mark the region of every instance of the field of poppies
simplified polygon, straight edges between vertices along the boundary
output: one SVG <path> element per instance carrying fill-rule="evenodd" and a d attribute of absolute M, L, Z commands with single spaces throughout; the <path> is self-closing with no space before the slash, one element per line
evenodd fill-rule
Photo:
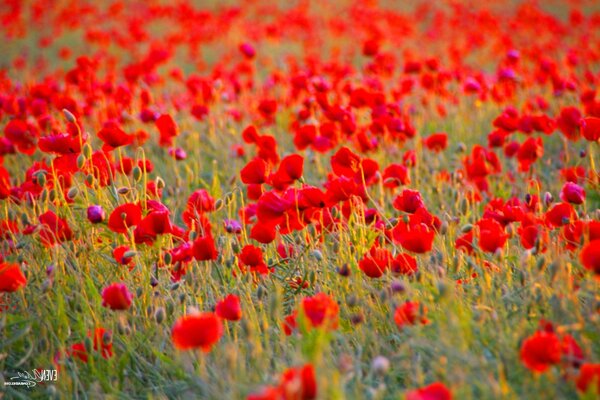
<path fill-rule="evenodd" d="M 0 10 L 0 398 L 150 398 L 280 400 L 339 399 L 600 399 L 600 92 L 600 4 L 593 0 L 547 1 L 424 1 L 348 0 L 324 1 L 2 0 Z"/>

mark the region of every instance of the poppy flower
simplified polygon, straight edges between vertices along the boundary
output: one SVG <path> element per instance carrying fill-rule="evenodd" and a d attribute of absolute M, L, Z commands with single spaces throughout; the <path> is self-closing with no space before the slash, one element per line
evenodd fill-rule
<path fill-rule="evenodd" d="M 182 214 L 183 221 L 191 228 L 194 221 L 199 222 L 198 216 L 207 213 L 215 211 L 215 205 L 216 203 L 213 197 L 204 189 L 200 189 L 193 192 L 187 200 L 186 208 Z"/>
<path fill-rule="evenodd" d="M 583 188 L 575 183 L 571 182 L 566 182 L 562 188 L 560 193 L 560 197 L 562 201 L 578 205 L 584 203 L 586 194 L 584 188 Z"/>
<path fill-rule="evenodd" d="M 0 292 L 14 292 L 23 287 L 27 284 L 27 280 L 25 276 L 20 268 L 18 264 L 13 264 L 4 262 L 0 264 Z"/>
<path fill-rule="evenodd" d="M 18 151 L 27 155 L 31 155 L 35 152 L 36 148 L 37 137 L 40 135 L 35 125 L 19 119 L 12 119 L 4 126 L 4 135 L 18 150 Z"/>
<path fill-rule="evenodd" d="M 443 384 L 439 382 L 435 382 L 425 387 L 413 390 L 407 392 L 405 396 L 405 400 L 452 400 L 452 394 L 450 390 Z"/>
<path fill-rule="evenodd" d="M 579 371 L 579 375 L 576 381 L 576 386 L 579 391 L 586 393 L 590 392 L 593 394 L 600 395 L 600 364 L 595 364 L 587 363 L 582 365 Z"/>
<path fill-rule="evenodd" d="M 102 294 L 102 306 L 110 308 L 112 310 L 124 310 L 128 309 L 131 305 L 133 296 L 129 291 L 126 285 L 122 283 L 113 283 L 103 289 Z"/>
<path fill-rule="evenodd" d="M 596 117 L 589 117 L 583 118 L 580 122 L 580 127 L 581 133 L 587 141 L 594 142 L 598 142 L 600 139 L 600 118 Z"/>
<path fill-rule="evenodd" d="M 568 203 L 558 203 L 545 213 L 545 219 L 549 225 L 555 227 L 560 227 L 569 224 L 576 217 L 575 211 L 572 206 Z"/>
<path fill-rule="evenodd" d="M 172 145 L 173 139 L 175 137 L 178 135 L 178 128 L 175 122 L 171 116 L 167 114 L 163 114 L 156 119 L 155 124 L 160 133 L 159 140 L 159 144 L 166 147 Z"/>
<path fill-rule="evenodd" d="M 287 369 L 282 375 L 281 381 L 279 386 L 284 399 L 312 400 L 317 398 L 317 383 L 314 368 L 311 364 L 307 364 L 301 367 Z"/>
<path fill-rule="evenodd" d="M 253 59 L 257 53 L 251 44 L 246 42 L 247 43 L 244 43 L 240 44 L 239 48 L 240 52 L 244 55 L 244 57 L 248 59 Z"/>
<path fill-rule="evenodd" d="M 411 182 L 408 168 L 401 164 L 392 164 L 384 169 L 382 177 L 384 186 L 389 188 L 393 188 L 397 187 L 401 185 L 407 185 Z"/>
<path fill-rule="evenodd" d="M 110 151 L 121 146 L 125 146 L 130 144 L 134 142 L 135 136 L 127 134 L 120 128 L 118 124 L 112 121 L 106 122 L 98 134 L 98 138 L 104 142 L 103 149 L 105 151 Z"/>
<path fill-rule="evenodd" d="M 504 227 L 494 219 L 487 218 L 477 222 L 476 225 L 478 229 L 478 244 L 481 249 L 486 252 L 493 253 L 504 246 L 507 240 L 508 236 L 505 232 Z"/>
<path fill-rule="evenodd" d="M 519 163 L 519 167 L 520 171 L 524 172 L 529 170 L 531 165 L 538 159 L 542 157 L 544 153 L 543 143 L 541 138 L 531 138 L 531 137 L 521 144 L 517 153 L 517 159 Z"/>
<path fill-rule="evenodd" d="M 408 276 L 413 275 L 417 272 L 418 268 L 416 259 L 410 255 L 406 253 L 399 253 L 392 261 L 391 270 L 394 274 L 406 275 Z"/>
<path fill-rule="evenodd" d="M 582 115 L 580 111 L 575 107 L 570 106 L 562 108 L 560 113 L 556 120 L 557 126 L 560 131 L 568 140 L 573 141 L 577 141 L 581 136 L 580 128 L 581 124 L 580 123 Z"/>
<path fill-rule="evenodd" d="M 105 341 L 105 336 L 111 333 L 103 328 L 95 328 L 93 336 L 93 349 L 100 352 L 103 358 L 107 359 L 113 356 L 113 350 L 111 342 L 107 343 Z"/>
<path fill-rule="evenodd" d="M 262 274 L 268 274 L 269 270 L 264 260 L 262 250 L 258 247 L 251 245 L 246 245 L 242 250 L 238 256 L 240 271 L 245 272 L 249 267 L 250 272 Z"/>
<path fill-rule="evenodd" d="M 59 217 L 52 211 L 48 211 L 38 217 L 42 227 L 39 233 L 41 241 L 45 246 L 50 247 L 56 244 L 72 240 L 73 234 L 66 220 Z"/>
<path fill-rule="evenodd" d="M 419 191 L 407 189 L 405 189 L 393 200 L 393 205 L 395 209 L 406 212 L 411 214 L 416 212 L 419 208 L 424 207 L 424 204 Z"/>
<path fill-rule="evenodd" d="M 85 344 L 82 342 L 78 343 L 76 343 L 70 346 L 69 350 L 67 352 L 68 357 L 75 358 L 76 358 L 85 363 L 89 362 L 88 361 L 88 353 L 86 349 Z"/>
<path fill-rule="evenodd" d="M 267 163 L 261 158 L 255 158 L 249 162 L 240 172 L 241 179 L 243 183 L 248 184 L 261 184 L 266 182 L 267 178 Z"/>
<path fill-rule="evenodd" d="M 397 307 L 394 313 L 394 320 L 399 329 L 403 328 L 407 325 L 416 325 L 417 323 L 424 324 L 428 324 L 429 320 L 425 316 L 427 309 L 421 306 L 420 302 L 407 301 L 401 305 Z"/>
<path fill-rule="evenodd" d="M 360 166 L 361 162 L 361 158 L 346 147 L 343 147 L 335 153 L 331 158 L 331 166 L 335 174 L 339 176 L 352 177 L 359 171 Z"/>
<path fill-rule="evenodd" d="M 0 200 L 5 199 L 10 195 L 11 190 L 10 175 L 6 169 L 1 165 L 0 166 Z"/>
<path fill-rule="evenodd" d="M 209 352 L 222 336 L 223 328 L 221 320 L 216 314 L 208 312 L 187 315 L 178 319 L 172 329 L 171 336 L 174 346 L 180 350 L 186 350 L 198 348 L 205 352 Z"/>
<path fill-rule="evenodd" d="M 521 346 L 520 356 L 521 360 L 527 368 L 535 372 L 544 372 L 553 365 L 558 364 L 561 360 L 562 350 L 560 341 L 554 332 L 538 331 L 526 339 Z"/>
<path fill-rule="evenodd" d="M 139 204 L 130 203 L 126 203 L 115 208 L 111 213 L 108 220 L 108 226 L 111 231 L 118 233 L 126 233 L 128 228 L 138 225 L 142 219 L 142 210 Z"/>
<path fill-rule="evenodd" d="M 432 247 L 435 235 L 435 231 L 425 224 L 420 222 L 420 218 L 408 223 L 401 221 L 392 229 L 392 237 L 394 241 L 398 243 L 404 248 L 409 251 L 422 254 L 430 251 Z"/>
<path fill-rule="evenodd" d="M 40 150 L 47 153 L 64 154 L 75 154 L 80 152 L 82 141 L 80 137 L 71 135 L 67 133 L 63 134 L 58 134 L 41 137 L 38 142 L 38 146 Z"/>
<path fill-rule="evenodd" d="M 87 208 L 87 218 L 91 223 L 96 224 L 103 222 L 106 217 L 106 214 L 102 206 L 98 205 L 92 205 Z"/>
<path fill-rule="evenodd" d="M 236 295 L 230 294 L 222 300 L 217 303 L 216 306 L 215 311 L 218 316 L 226 320 L 233 321 L 239 321 L 242 317 L 242 312 L 239 298 Z"/>
<path fill-rule="evenodd" d="M 448 145 L 448 137 L 446 133 L 437 133 L 429 136 L 423 140 L 424 144 L 425 144 L 426 148 L 436 153 L 438 153 L 446 149 Z"/>
<path fill-rule="evenodd" d="M 391 266 L 393 259 L 392 255 L 388 249 L 380 248 L 374 245 L 363 257 L 359 262 L 359 267 L 369 278 L 378 278 L 382 276 L 387 269 Z"/>
<path fill-rule="evenodd" d="M 193 241 L 192 248 L 192 253 L 194 258 L 198 261 L 207 261 L 216 260 L 218 256 L 218 252 L 215 246 L 213 237 L 209 235 L 199 237 Z"/>
<path fill-rule="evenodd" d="M 326 329 L 337 329 L 338 323 L 339 306 L 335 300 L 329 296 L 323 293 L 318 293 L 311 297 L 307 297 L 302 300 L 301 307 L 303 314 L 306 318 L 310 326 L 314 328 L 322 327 Z"/>
<path fill-rule="evenodd" d="M 600 239 L 595 239 L 586 244 L 581 251 L 580 256 L 580 260 L 583 266 L 588 270 L 592 271 L 596 276 L 600 277 Z"/>
<path fill-rule="evenodd" d="M 113 257 L 118 264 L 123 265 L 132 265 L 133 259 L 132 257 L 125 257 L 125 253 L 129 252 L 130 248 L 129 247 L 124 245 L 125 246 L 120 246 L 116 247 L 113 251 Z"/>

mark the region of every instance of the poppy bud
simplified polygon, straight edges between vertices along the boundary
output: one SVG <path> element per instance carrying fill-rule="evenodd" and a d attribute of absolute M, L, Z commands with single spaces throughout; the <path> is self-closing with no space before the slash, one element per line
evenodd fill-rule
<path fill-rule="evenodd" d="M 348 263 L 344 263 L 341 267 L 338 268 L 338 273 L 342 276 L 344 277 L 348 277 L 350 274 L 351 272 Z"/>
<path fill-rule="evenodd" d="M 163 322 L 166 316 L 165 310 L 163 307 L 159 307 L 156 311 L 154 317 L 157 323 L 160 324 Z"/>
<path fill-rule="evenodd" d="M 79 169 L 83 168 L 84 165 L 86 160 L 85 156 L 82 154 L 80 154 L 77 158 L 76 163 L 77 161 L 77 166 Z"/>
<path fill-rule="evenodd" d="M 71 123 L 76 123 L 76 118 L 70 111 L 63 107 L 62 112 L 66 120 Z"/>
<path fill-rule="evenodd" d="M 142 171 L 140 167 L 139 166 L 135 166 L 132 170 L 133 177 L 136 182 L 138 182 L 141 180 L 142 176 Z"/>
<path fill-rule="evenodd" d="M 223 207 L 224 203 L 222 199 L 217 199 L 215 203 L 215 211 L 218 211 Z"/>
<path fill-rule="evenodd" d="M 323 256 L 321 252 L 322 251 L 316 250 L 312 250 L 314 251 L 311 251 L 310 255 L 318 261 L 322 261 L 323 260 Z"/>
<path fill-rule="evenodd" d="M 364 322 L 364 315 L 360 312 L 353 314 L 350 319 L 352 324 L 354 325 L 358 325 Z"/>
<path fill-rule="evenodd" d="M 121 187 L 117 189 L 117 193 L 121 195 L 125 195 L 129 193 L 130 192 L 130 188 L 126 187 Z"/>
<path fill-rule="evenodd" d="M 106 216 L 104 209 L 99 205 L 93 205 L 88 207 L 87 212 L 87 218 L 91 223 L 95 224 L 100 223 L 104 221 Z"/>
<path fill-rule="evenodd" d="M 399 281 L 393 281 L 390 286 L 392 293 L 402 293 L 406 291 L 406 288 L 403 282 Z"/>
<path fill-rule="evenodd" d="M 390 367 L 390 362 L 386 357 L 382 356 L 378 356 L 373 359 L 372 363 L 371 368 L 374 373 L 378 375 L 385 375 L 388 371 Z"/>
<path fill-rule="evenodd" d="M 82 152 L 83 156 L 87 159 L 91 158 L 93 151 L 93 150 L 90 144 L 89 143 L 85 143 L 82 148 Z"/>
<path fill-rule="evenodd" d="M 547 192 L 545 192 L 544 197 L 544 202 L 546 206 L 549 206 L 553 201 L 553 197 L 551 193 Z"/>
<path fill-rule="evenodd" d="M 112 342 L 112 334 L 109 332 L 104 332 L 104 334 L 102 336 L 102 341 L 105 346 L 109 346 Z"/>

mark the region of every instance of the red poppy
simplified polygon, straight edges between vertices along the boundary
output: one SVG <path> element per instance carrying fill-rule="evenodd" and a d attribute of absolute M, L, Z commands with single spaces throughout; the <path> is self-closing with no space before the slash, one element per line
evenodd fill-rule
<path fill-rule="evenodd" d="M 113 181 L 115 174 L 115 168 L 112 163 L 110 154 L 103 151 L 97 151 L 93 153 L 91 158 L 87 160 L 82 169 L 83 172 L 94 177 L 94 181 L 102 187 L 105 187 Z M 86 181 L 87 186 L 91 185 Z"/>
<path fill-rule="evenodd" d="M 554 227 L 559 227 L 571 223 L 576 216 L 574 208 L 568 203 L 560 203 L 555 205 L 551 209 L 546 212 L 545 217 L 547 223 Z"/>
<path fill-rule="evenodd" d="M 279 190 L 283 190 L 303 175 L 303 164 L 304 160 L 302 156 L 295 154 L 293 154 L 282 159 L 279 167 L 277 171 L 269 177 L 270 182 L 273 187 Z"/>
<path fill-rule="evenodd" d="M 581 133 L 585 139 L 591 142 L 598 142 L 600 139 L 600 118 L 596 117 L 588 117 L 584 118 L 580 121 Z"/>
<path fill-rule="evenodd" d="M 413 275 L 417 272 L 418 268 L 416 259 L 410 255 L 406 253 L 399 253 L 392 261 L 391 269 L 394 274 L 407 275 Z"/>
<path fill-rule="evenodd" d="M 11 189 L 10 175 L 6 169 L 1 165 L 0 166 L 0 200 L 5 199 L 10 195 Z"/>
<path fill-rule="evenodd" d="M 429 322 L 425 315 L 426 315 L 427 309 L 418 302 L 408 301 L 397 307 L 394 313 L 394 320 L 399 329 L 401 329 L 407 325 L 414 325 L 418 323 L 423 324 L 428 324 Z"/>
<path fill-rule="evenodd" d="M 63 134 L 58 134 L 41 137 L 38 142 L 39 149 L 44 152 L 59 154 L 75 154 L 80 152 L 82 141 L 80 137 L 71 135 L 67 133 Z"/>
<path fill-rule="evenodd" d="M 56 244 L 72 240 L 73 234 L 66 220 L 59 218 L 53 211 L 48 211 L 38 217 L 38 218 L 42 226 L 40 232 L 39 231 L 40 238 L 43 244 L 48 247 L 52 246 Z"/>
<path fill-rule="evenodd" d="M 110 308 L 112 310 L 126 310 L 131 306 L 133 297 L 129 291 L 126 285 L 122 283 L 113 283 L 103 289 L 102 294 L 102 306 Z"/>
<path fill-rule="evenodd" d="M 239 321 L 242 317 L 242 312 L 239 298 L 236 295 L 230 294 L 216 304 L 215 313 L 220 317 L 226 320 L 233 321 Z"/>
<path fill-rule="evenodd" d="M 110 151 L 114 149 L 119 147 L 128 145 L 134 142 L 135 136 L 127 134 L 120 128 L 118 124 L 113 121 L 108 121 L 110 122 L 105 123 L 102 129 L 98 133 L 98 138 L 104 142 L 103 149 L 105 151 Z"/>
<path fill-rule="evenodd" d="M 11 143 L 15 145 L 19 152 L 29 155 L 32 155 L 36 149 L 36 142 L 39 135 L 38 129 L 35 125 L 19 119 L 12 119 L 5 125 L 4 132 L 5 136 Z"/>
<path fill-rule="evenodd" d="M 261 184 L 266 182 L 267 178 L 267 163 L 261 158 L 256 157 L 252 160 L 241 170 L 240 174 L 242 182 L 246 184 Z"/>
<path fill-rule="evenodd" d="M 18 264 L 15 264 L 3 262 L 0 265 L 0 292 L 14 292 L 23 287 L 27 284 L 27 280 L 25 276 L 20 268 Z"/>
<path fill-rule="evenodd" d="M 194 258 L 198 261 L 207 261 L 216 260 L 218 256 L 218 252 L 215 246 L 214 240 L 212 236 L 207 235 L 199 237 L 193 241 L 192 248 L 192 253 Z"/>
<path fill-rule="evenodd" d="M 133 259 L 132 257 L 125 257 L 125 253 L 129 252 L 130 248 L 127 246 L 117 246 L 113 251 L 113 256 L 115 260 L 118 264 L 125 265 L 132 265 Z"/>
<path fill-rule="evenodd" d="M 264 260 L 262 250 L 258 247 L 251 245 L 245 245 L 238 257 L 239 259 L 239 266 L 241 271 L 244 272 L 249 268 L 250 272 L 262 274 L 268 274 L 269 270 Z"/>
<path fill-rule="evenodd" d="M 412 220 L 407 223 L 401 220 L 392 230 L 392 237 L 394 241 L 400 243 L 401 246 L 407 250 L 416 253 L 425 253 L 430 251 L 432 247 L 435 235 L 435 231 L 421 221 L 421 218 L 412 219 L 416 214 L 411 215 Z"/>
<path fill-rule="evenodd" d="M 486 252 L 493 253 L 504 246 L 507 240 L 508 236 L 505 232 L 504 227 L 494 219 L 487 218 L 477 222 L 476 225 L 478 228 L 478 244 L 481 249 Z"/>
<path fill-rule="evenodd" d="M 111 333 L 103 328 L 97 328 L 94 330 L 93 343 L 93 349 L 100 352 L 103 358 L 107 359 L 113 356 L 112 342 L 106 342 L 105 337 L 107 335 L 111 335 Z"/>
<path fill-rule="evenodd" d="M 171 336 L 174 346 L 180 350 L 186 350 L 198 348 L 205 352 L 209 352 L 212 348 L 219 340 L 222 335 L 223 329 L 221 319 L 214 313 L 207 312 L 187 315 L 178 319 L 173 327 Z"/>
<path fill-rule="evenodd" d="M 415 213 L 419 208 L 424 207 L 424 204 L 419 191 L 407 189 L 405 189 L 393 200 L 393 205 L 395 209 L 409 213 Z"/>
<path fill-rule="evenodd" d="M 369 278 L 380 278 L 388 268 L 392 265 L 393 257 L 389 250 L 374 245 L 364 257 L 359 262 L 359 267 Z"/>
<path fill-rule="evenodd" d="M 544 372 L 551 366 L 557 364 L 561 361 L 562 350 L 560 340 L 553 332 L 541 331 L 537 331 L 536 333 L 525 340 L 522 345 L 520 355 L 522 361 L 527 368 L 535 372 Z"/>
<path fill-rule="evenodd" d="M 573 141 L 577 141 L 581 135 L 580 130 L 581 112 L 575 107 L 563 107 L 556 121 L 557 122 L 557 126 L 562 134 L 569 140 Z"/>
<path fill-rule="evenodd" d="M 389 188 L 393 188 L 397 187 L 401 185 L 406 185 L 411 183 L 408 167 L 400 164 L 392 164 L 384 169 L 382 177 L 384 186 Z"/>
<path fill-rule="evenodd" d="M 177 126 L 175 122 L 171 116 L 167 114 L 163 114 L 157 118 L 155 122 L 156 126 L 160 133 L 159 144 L 162 146 L 172 146 L 173 138 L 178 135 L 178 130 Z"/>
<path fill-rule="evenodd" d="M 359 171 L 361 162 L 361 158 L 346 147 L 343 147 L 335 153 L 331 158 L 331 166 L 335 174 L 339 176 L 343 176 L 351 178 Z"/>
<path fill-rule="evenodd" d="M 519 169 L 524 172 L 529 170 L 531 165 L 539 158 L 543 156 L 544 152 L 543 143 L 541 138 L 533 138 L 531 137 L 521 144 L 517 153 L 517 157 L 519 164 Z"/>
<path fill-rule="evenodd" d="M 560 197 L 562 201 L 577 205 L 582 204 L 585 200 L 586 194 L 584 189 L 575 183 L 571 182 L 566 182 L 562 188 L 560 193 Z"/>
<path fill-rule="evenodd" d="M 280 384 L 280 389 L 283 395 L 283 399 L 306 400 L 317 399 L 317 386 L 314 368 L 311 364 L 307 364 L 302 367 L 288 369 L 283 373 Z"/>
<path fill-rule="evenodd" d="M 448 137 L 446 133 L 437 133 L 429 136 L 423 140 L 426 147 L 430 150 L 437 153 L 442 151 L 446 149 L 448 145 Z"/>
<path fill-rule="evenodd" d="M 578 390 L 584 393 L 590 392 L 596 395 L 600 395 L 600 364 L 596 364 L 586 363 L 581 366 L 578 377 L 576 381 L 576 385 Z"/>
<path fill-rule="evenodd" d="M 142 210 L 139 204 L 130 203 L 126 203 L 115 208 L 110 215 L 108 221 L 108 226 L 111 231 L 118 233 L 126 233 L 128 228 L 138 225 L 142 219 Z"/>
<path fill-rule="evenodd" d="M 326 329 L 337 329 L 338 323 L 339 306 L 335 300 L 329 296 L 323 293 L 318 293 L 311 297 L 307 297 L 302 300 L 302 308 L 303 314 L 306 318 L 310 326 L 314 328 L 322 327 Z"/>
<path fill-rule="evenodd" d="M 406 394 L 405 400 L 452 400 L 453 397 L 451 391 L 443 384 L 439 382 L 435 382 L 425 387 L 409 391 Z"/>
<path fill-rule="evenodd" d="M 595 239 L 586 244 L 581 251 L 580 256 L 580 260 L 583 266 L 588 270 L 592 271 L 596 275 L 600 278 L 600 239 Z"/>

